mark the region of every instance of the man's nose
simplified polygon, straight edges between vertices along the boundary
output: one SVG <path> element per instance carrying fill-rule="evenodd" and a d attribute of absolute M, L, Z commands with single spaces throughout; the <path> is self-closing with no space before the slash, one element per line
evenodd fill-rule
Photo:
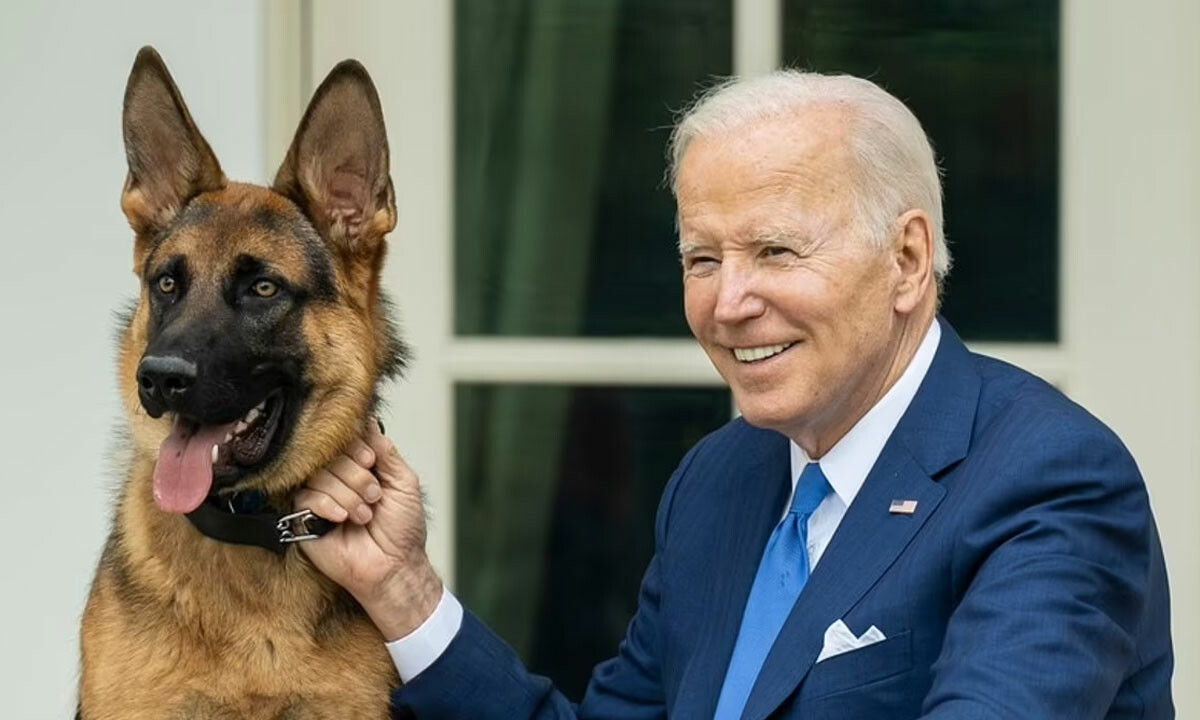
<path fill-rule="evenodd" d="M 713 318 L 719 323 L 736 324 L 759 316 L 764 313 L 766 305 L 762 297 L 759 293 L 754 273 L 730 263 L 723 264 L 720 271 L 718 294 Z"/>

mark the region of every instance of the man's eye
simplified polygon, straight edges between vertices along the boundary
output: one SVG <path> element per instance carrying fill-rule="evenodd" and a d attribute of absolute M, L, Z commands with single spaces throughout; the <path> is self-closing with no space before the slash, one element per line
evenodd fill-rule
<path fill-rule="evenodd" d="M 781 246 L 768 246 L 763 249 L 762 254 L 764 257 L 771 258 L 782 257 L 794 254 L 792 250 L 789 248 Z"/>
<path fill-rule="evenodd" d="M 263 298 L 270 298 L 277 294 L 278 290 L 278 285 L 272 281 L 265 279 L 260 279 L 251 284 L 251 291 L 257 296 Z"/>
<path fill-rule="evenodd" d="M 688 257 L 685 261 L 685 268 L 689 270 L 704 270 L 716 267 L 719 263 L 715 258 L 707 256 Z"/>

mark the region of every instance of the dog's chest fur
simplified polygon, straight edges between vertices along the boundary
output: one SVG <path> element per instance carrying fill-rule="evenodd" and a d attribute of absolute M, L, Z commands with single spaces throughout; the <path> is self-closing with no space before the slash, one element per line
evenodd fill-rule
<path fill-rule="evenodd" d="M 310 568 L 296 550 L 281 558 L 262 550 L 222 544 L 200 536 L 183 518 L 154 512 L 134 482 L 122 505 L 85 612 L 81 698 L 86 720 L 160 718 L 184 720 L 218 719 L 265 720 L 381 719 L 389 717 L 389 697 L 400 682 L 378 632 L 354 600 Z"/>

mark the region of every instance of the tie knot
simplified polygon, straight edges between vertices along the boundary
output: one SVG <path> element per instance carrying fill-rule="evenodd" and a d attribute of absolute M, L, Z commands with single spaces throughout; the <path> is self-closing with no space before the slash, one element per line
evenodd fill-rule
<path fill-rule="evenodd" d="M 794 495 L 790 511 L 804 517 L 810 516 L 825 498 L 831 488 L 827 479 L 820 468 L 819 464 L 814 462 L 805 466 L 800 475 Z"/>

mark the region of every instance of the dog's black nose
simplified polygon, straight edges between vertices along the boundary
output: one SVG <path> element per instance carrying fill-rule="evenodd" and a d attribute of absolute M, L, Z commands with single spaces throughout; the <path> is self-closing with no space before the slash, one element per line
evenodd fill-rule
<path fill-rule="evenodd" d="M 195 363 L 173 356 L 147 356 L 142 359 L 138 368 L 139 397 L 147 412 L 153 417 L 158 417 L 166 410 L 177 410 L 186 399 L 197 378 L 197 368 Z"/>

